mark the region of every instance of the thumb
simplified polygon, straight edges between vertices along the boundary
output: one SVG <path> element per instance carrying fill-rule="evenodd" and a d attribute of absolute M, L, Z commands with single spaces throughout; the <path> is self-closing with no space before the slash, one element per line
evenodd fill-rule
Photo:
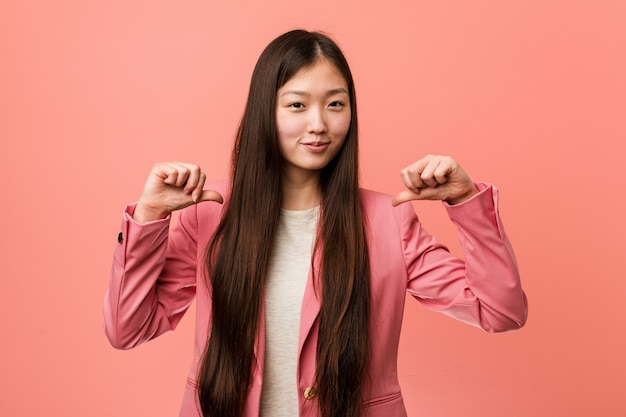
<path fill-rule="evenodd" d="M 416 191 L 408 189 L 400 192 L 392 199 L 392 204 L 394 207 L 409 201 L 416 200 L 442 200 L 442 187 L 426 187 L 424 188 L 420 188 Z"/>
<path fill-rule="evenodd" d="M 221 204 L 223 203 L 223 198 L 219 192 L 211 190 L 202 190 L 201 194 L 200 194 L 199 198 L 195 199 L 193 202 L 198 203 L 206 201 L 212 201 L 217 202 Z"/>
<path fill-rule="evenodd" d="M 395 207 L 401 204 L 405 203 L 409 201 L 422 199 L 422 198 L 419 193 L 412 191 L 407 189 L 407 190 L 402 191 L 394 196 L 392 200 L 392 205 Z"/>

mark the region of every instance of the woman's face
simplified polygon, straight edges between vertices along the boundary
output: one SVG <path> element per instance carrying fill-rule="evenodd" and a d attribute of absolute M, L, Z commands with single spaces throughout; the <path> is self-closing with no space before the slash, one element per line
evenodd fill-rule
<path fill-rule="evenodd" d="M 284 175 L 293 179 L 301 177 L 318 176 L 320 171 L 335 157 L 343 144 L 350 126 L 351 116 L 351 105 L 346 81 L 334 65 L 325 59 L 321 59 L 311 67 L 301 69 L 278 90 L 277 95 L 276 120 L 280 150 L 285 162 Z"/>

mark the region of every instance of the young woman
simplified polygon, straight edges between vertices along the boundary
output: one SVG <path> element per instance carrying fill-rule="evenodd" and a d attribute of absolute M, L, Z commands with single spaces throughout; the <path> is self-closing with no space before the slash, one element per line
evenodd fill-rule
<path fill-rule="evenodd" d="M 185 417 L 294 416 L 354 417 L 359 416 L 401 417 L 406 415 L 397 376 L 397 352 L 406 291 L 424 305 L 491 332 L 515 329 L 525 324 L 527 307 L 514 256 L 497 213 L 498 195 L 493 185 L 473 183 L 461 167 L 450 157 L 428 155 L 400 172 L 407 189 L 394 197 L 358 188 L 357 117 L 354 85 L 347 62 L 336 44 L 325 35 L 298 30 L 283 34 L 269 44 L 260 57 L 252 76 L 248 100 L 233 151 L 231 180 L 205 185 L 205 175 L 197 165 L 177 162 L 158 163 L 152 168 L 139 201 L 126 207 L 105 304 L 105 330 L 113 347 L 129 349 L 176 327 L 193 299 L 197 298 L 197 322 L 194 359 L 180 415 Z M 414 199 L 443 200 L 452 221 L 458 226 L 465 262 L 453 256 L 422 229 L 410 204 L 401 204 Z M 180 209 L 180 221 L 169 229 L 169 215 Z"/>

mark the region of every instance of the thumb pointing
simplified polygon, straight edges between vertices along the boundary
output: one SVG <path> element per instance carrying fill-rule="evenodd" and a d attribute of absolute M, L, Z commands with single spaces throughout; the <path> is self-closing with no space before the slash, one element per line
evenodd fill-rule
<path fill-rule="evenodd" d="M 421 199 L 421 198 L 420 194 L 413 191 L 407 189 L 407 190 L 402 191 L 394 196 L 392 200 L 392 205 L 395 207 L 401 204 L 405 203 L 409 201 Z"/>
<path fill-rule="evenodd" d="M 212 201 L 217 202 L 221 204 L 223 203 L 223 198 L 219 192 L 211 190 L 202 190 L 200 197 L 195 200 L 195 203 L 198 203 L 206 201 Z"/>

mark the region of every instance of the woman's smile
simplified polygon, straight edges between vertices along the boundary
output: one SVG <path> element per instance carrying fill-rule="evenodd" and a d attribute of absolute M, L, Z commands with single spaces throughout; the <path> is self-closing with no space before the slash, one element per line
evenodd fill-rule
<path fill-rule="evenodd" d="M 328 148 L 329 144 L 329 142 L 307 142 L 301 144 L 306 147 L 309 151 L 316 153 L 318 153 L 322 152 Z"/>

